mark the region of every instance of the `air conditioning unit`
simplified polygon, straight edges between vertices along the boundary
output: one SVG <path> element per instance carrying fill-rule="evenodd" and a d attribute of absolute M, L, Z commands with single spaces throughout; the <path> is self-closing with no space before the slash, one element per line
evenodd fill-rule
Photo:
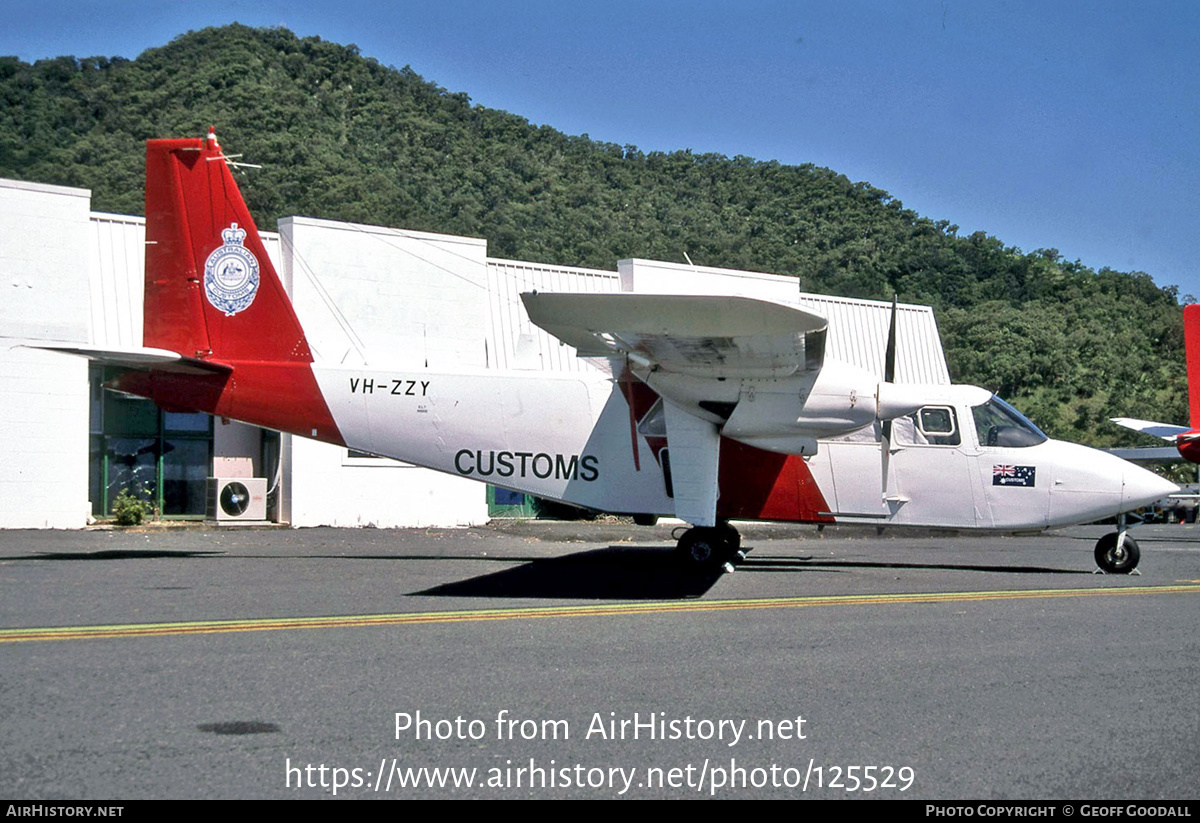
<path fill-rule="evenodd" d="M 267 478 L 241 477 L 243 478 L 207 478 L 207 498 L 205 519 L 219 523 L 266 522 L 267 490 Z"/>

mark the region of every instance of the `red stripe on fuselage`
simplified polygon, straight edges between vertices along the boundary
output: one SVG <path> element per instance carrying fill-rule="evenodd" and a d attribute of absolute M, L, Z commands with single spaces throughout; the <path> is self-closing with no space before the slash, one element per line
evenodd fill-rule
<path fill-rule="evenodd" d="M 803 457 L 766 451 L 725 438 L 721 438 L 718 476 L 719 492 L 717 516 L 723 519 L 751 519 L 796 522 L 833 523 L 834 517 L 820 514 L 831 510 Z M 619 379 L 621 392 L 631 409 L 632 419 L 639 420 L 650 410 L 659 396 L 653 389 L 631 375 L 623 374 Z M 665 438 L 646 438 L 656 459 L 669 443 Z"/>
<path fill-rule="evenodd" d="M 766 451 L 722 437 L 719 468 L 719 484 L 720 494 L 717 505 L 717 516 L 723 519 L 752 519 L 797 522 L 834 523 L 834 518 L 824 513 L 831 511 L 803 457 Z"/>
<path fill-rule="evenodd" d="M 299 363 L 233 362 L 231 374 L 185 375 L 161 372 L 128 372 L 111 381 L 112 388 L 152 399 L 159 405 L 170 410 L 201 411 L 342 446 L 346 444 L 331 414 L 309 364 Z"/>

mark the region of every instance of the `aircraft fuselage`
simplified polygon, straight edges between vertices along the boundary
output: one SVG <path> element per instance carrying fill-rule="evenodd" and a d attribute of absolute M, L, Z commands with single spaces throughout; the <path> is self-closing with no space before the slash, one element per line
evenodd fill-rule
<path fill-rule="evenodd" d="M 1039 529 L 1110 517 L 1160 498 L 1174 487 L 1150 473 L 1098 450 L 1048 439 L 1016 445 L 988 445 L 975 420 L 975 409 L 991 400 L 989 392 L 970 386 L 946 386 L 921 411 L 897 421 L 890 448 L 887 487 L 883 487 L 878 427 L 866 426 L 845 436 L 820 440 L 814 456 L 782 455 L 723 437 L 718 513 L 720 517 L 1018 530 Z M 599 372 L 559 376 L 511 372 L 441 373 L 312 365 L 317 384 L 345 446 L 530 494 L 614 513 L 675 514 L 665 445 L 636 431 L 627 399 L 611 378 Z"/>

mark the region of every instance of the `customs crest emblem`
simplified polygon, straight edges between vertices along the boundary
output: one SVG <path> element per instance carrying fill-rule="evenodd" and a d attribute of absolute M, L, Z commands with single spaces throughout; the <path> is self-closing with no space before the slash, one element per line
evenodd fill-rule
<path fill-rule="evenodd" d="M 254 300 L 260 283 L 259 264 L 256 258 L 243 244 L 247 232 L 234 223 L 222 232 L 224 243 L 210 254 L 205 264 L 204 285 L 206 296 L 210 304 L 228 316 L 232 316 L 248 308 Z"/>

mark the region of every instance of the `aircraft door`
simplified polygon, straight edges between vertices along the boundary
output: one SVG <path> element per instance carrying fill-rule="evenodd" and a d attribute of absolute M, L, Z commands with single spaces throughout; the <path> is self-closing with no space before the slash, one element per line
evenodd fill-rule
<path fill-rule="evenodd" d="M 968 409 L 974 430 L 978 450 L 975 457 L 975 481 L 982 490 L 991 527 L 999 529 L 1012 528 L 1016 529 L 1045 528 L 1049 522 L 1051 478 L 1046 474 L 1051 468 L 1039 465 L 1045 453 L 1036 447 L 1047 440 L 1046 435 L 1014 409 L 994 394 L 988 402 Z"/>
<path fill-rule="evenodd" d="M 931 405 L 893 421 L 888 498 L 896 499 L 896 523 L 956 527 L 973 527 L 979 525 L 978 490 L 974 475 L 974 459 L 963 447 L 964 439 L 958 411 L 951 405 Z"/>
<path fill-rule="evenodd" d="M 825 462 L 833 482 L 836 515 L 844 517 L 858 517 L 879 520 L 888 519 L 889 512 L 881 493 L 881 448 L 876 431 L 869 426 L 848 435 L 821 442 L 818 452 L 809 465 Z M 824 473 L 823 468 L 813 468 L 814 476 L 821 477 Z"/>

